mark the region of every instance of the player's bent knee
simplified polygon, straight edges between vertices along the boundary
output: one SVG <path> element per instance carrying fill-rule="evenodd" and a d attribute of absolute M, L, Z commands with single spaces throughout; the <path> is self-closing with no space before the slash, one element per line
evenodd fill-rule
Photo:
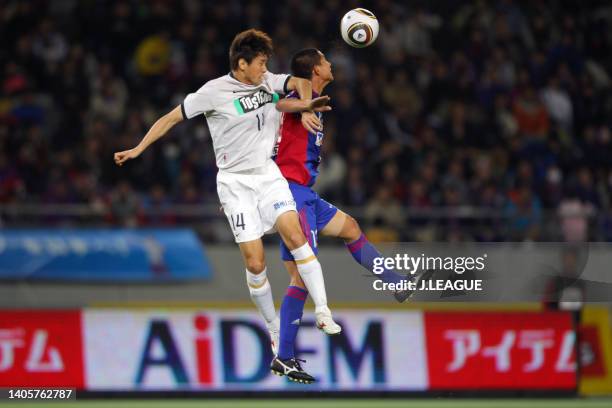
<path fill-rule="evenodd" d="M 266 266 L 264 261 L 257 259 L 248 259 L 246 263 L 246 267 L 248 271 L 254 274 L 259 274 L 265 270 Z"/>
<path fill-rule="evenodd" d="M 298 221 L 294 224 L 289 221 L 285 228 L 281 232 L 281 237 L 283 241 L 290 251 L 298 248 L 302 246 L 307 243 L 306 239 Z"/>
<path fill-rule="evenodd" d="M 288 234 L 284 237 L 285 245 L 291 250 L 296 249 L 302 246 L 307 243 L 306 239 L 301 231 L 297 232 L 292 232 Z"/>
<path fill-rule="evenodd" d="M 347 216 L 343 230 L 343 234 L 345 239 L 354 240 L 358 239 L 361 235 L 362 231 L 357 221 L 351 216 Z"/>

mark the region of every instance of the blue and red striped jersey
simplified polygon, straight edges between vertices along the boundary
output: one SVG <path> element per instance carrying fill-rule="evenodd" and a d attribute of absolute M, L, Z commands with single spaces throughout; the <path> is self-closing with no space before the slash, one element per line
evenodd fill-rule
<path fill-rule="evenodd" d="M 318 167 L 321 160 L 320 153 L 324 135 L 322 131 L 315 134 L 309 132 L 302 126 L 300 113 L 283 113 L 279 132 L 279 136 L 275 150 L 274 160 L 280 169 L 284 177 L 291 182 L 310 187 L 314 184 L 318 175 Z M 294 91 L 287 95 L 287 98 L 299 98 L 299 95 Z M 322 112 L 317 112 L 318 117 L 322 122 Z M 319 97 L 313 90 L 313 98 Z"/>

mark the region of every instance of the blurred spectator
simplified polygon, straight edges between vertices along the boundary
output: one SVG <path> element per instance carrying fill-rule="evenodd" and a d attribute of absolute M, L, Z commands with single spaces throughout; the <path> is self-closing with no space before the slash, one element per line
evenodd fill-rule
<path fill-rule="evenodd" d="M 545 179 L 541 194 L 544 208 L 556 208 L 562 200 L 564 195 L 563 186 L 563 175 L 560 169 L 556 166 L 552 166 L 547 169 Z"/>
<path fill-rule="evenodd" d="M 516 118 L 514 117 L 510 108 L 510 104 L 508 96 L 504 94 L 497 94 L 495 100 L 495 105 L 496 123 L 500 136 L 511 137 L 515 135 L 518 131 L 518 124 Z"/>
<path fill-rule="evenodd" d="M 389 189 L 393 199 L 397 200 L 398 202 L 402 202 L 405 200 L 406 192 L 406 185 L 404 181 L 399 179 L 399 169 L 395 161 L 389 161 L 384 164 L 382 168 L 382 179 L 381 181 L 384 186 Z"/>
<path fill-rule="evenodd" d="M 175 223 L 175 215 L 170 210 L 170 201 L 166 195 L 165 189 L 160 184 L 156 184 L 151 188 L 150 192 L 142 201 L 141 207 L 143 214 L 146 214 L 143 221 L 148 224 L 155 225 L 171 225 Z"/>
<path fill-rule="evenodd" d="M 410 182 L 407 203 L 410 207 L 417 208 L 431 208 L 432 204 L 428 192 L 424 183 L 421 180 L 415 179 Z"/>
<path fill-rule="evenodd" d="M 139 220 L 141 208 L 141 204 L 137 195 L 133 190 L 129 182 L 125 181 L 121 181 L 118 185 L 116 190 L 113 191 L 109 198 L 109 208 L 113 223 L 125 227 L 134 227 L 139 224 Z"/>
<path fill-rule="evenodd" d="M 423 9 L 418 9 L 410 14 L 406 22 L 403 26 L 403 30 L 401 39 L 405 49 L 410 56 L 423 56 L 431 53 L 431 38 L 430 31 L 439 28 L 442 23 L 441 17 L 427 12 Z"/>
<path fill-rule="evenodd" d="M 442 180 L 442 187 L 445 192 L 450 192 L 452 190 L 456 195 L 457 201 L 455 205 L 462 203 L 464 203 L 467 198 L 467 187 L 463 169 L 463 165 L 460 159 L 456 158 L 449 162 L 447 171 Z M 447 203 L 444 205 L 451 205 L 453 204 Z"/>
<path fill-rule="evenodd" d="M 558 213 L 560 220 L 563 239 L 566 242 L 575 243 L 588 241 L 588 233 L 589 217 L 594 213 L 594 208 L 590 203 L 585 203 L 579 199 L 575 191 L 567 194 L 563 201 L 559 204 Z"/>
<path fill-rule="evenodd" d="M 507 215 L 510 219 L 509 232 L 509 237 L 513 240 L 527 240 L 532 241 L 538 239 L 540 231 L 542 214 L 541 213 L 541 205 L 539 199 L 533 195 L 532 191 L 528 186 L 524 185 L 517 189 L 514 199 L 509 200 L 506 207 L 506 211 Z"/>
<path fill-rule="evenodd" d="M 385 225 L 391 228 L 397 228 L 402 225 L 404 216 L 399 201 L 392 196 L 390 189 L 386 186 L 379 186 L 374 194 L 373 198 L 369 200 L 365 208 L 365 220 L 372 223 L 375 219 L 382 219 Z"/>
<path fill-rule="evenodd" d="M 347 183 L 345 187 L 342 201 L 350 206 L 359 206 L 365 204 L 366 200 L 366 188 L 362 176 L 362 172 L 360 168 L 356 166 L 350 166 L 348 172 L 348 178 Z"/>
<path fill-rule="evenodd" d="M 529 85 L 520 91 L 519 95 L 513 106 L 513 112 L 518 125 L 519 132 L 524 135 L 530 138 L 546 138 L 550 127 L 549 120 L 549 116 L 543 104 L 532 86 Z"/>
<path fill-rule="evenodd" d="M 576 185 L 576 193 L 579 198 L 583 201 L 595 207 L 600 207 L 601 201 L 599 197 L 599 192 L 598 192 L 593 180 L 591 171 L 585 167 L 578 171 Z"/>
<path fill-rule="evenodd" d="M 403 212 L 399 201 L 392 196 L 390 189 L 386 186 L 380 186 L 376 191 L 373 198 L 369 200 L 365 207 L 364 216 L 367 224 L 371 225 L 375 228 L 380 230 L 380 234 L 388 238 L 394 237 L 398 237 L 399 230 L 403 224 L 404 220 Z"/>
<path fill-rule="evenodd" d="M 371 226 L 366 229 L 366 233 L 370 242 L 374 243 L 395 242 L 399 241 L 399 236 L 398 232 L 394 229 L 387 226 L 381 218 L 377 218 L 373 220 L 373 221 Z"/>
<path fill-rule="evenodd" d="M 40 24 L 37 32 L 34 37 L 32 44 L 32 51 L 34 56 L 44 61 L 48 70 L 50 71 L 56 69 L 55 65 L 64 59 L 68 51 L 68 45 L 65 40 L 64 35 L 56 30 L 54 22 L 48 18 L 45 18 Z"/>
<path fill-rule="evenodd" d="M 551 77 L 546 88 L 542 91 L 541 96 L 543 101 L 552 120 L 565 131 L 570 131 L 573 120 L 573 109 L 571 100 L 568 93 L 564 90 L 560 88 L 559 82 L 556 77 Z"/>
<path fill-rule="evenodd" d="M 9 202 L 14 200 L 19 193 L 19 189 L 23 189 L 23 183 L 19 176 L 18 171 L 3 152 L 0 152 L 0 202 Z"/>
<path fill-rule="evenodd" d="M 109 121 L 112 125 L 118 125 L 123 118 L 125 114 L 126 103 L 128 98 L 127 91 L 124 81 L 113 76 L 112 68 L 110 64 L 106 63 L 100 66 L 98 74 L 92 85 L 91 113 L 104 119 Z"/>

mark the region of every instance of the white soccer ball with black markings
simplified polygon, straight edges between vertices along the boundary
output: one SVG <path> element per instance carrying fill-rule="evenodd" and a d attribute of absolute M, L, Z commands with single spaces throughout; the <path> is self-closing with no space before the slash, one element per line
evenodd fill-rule
<path fill-rule="evenodd" d="M 343 16 L 340 27 L 343 40 L 352 47 L 361 48 L 371 45 L 377 38 L 379 31 L 379 24 L 375 15 L 371 12 L 363 8 L 357 8 L 349 11 Z"/>

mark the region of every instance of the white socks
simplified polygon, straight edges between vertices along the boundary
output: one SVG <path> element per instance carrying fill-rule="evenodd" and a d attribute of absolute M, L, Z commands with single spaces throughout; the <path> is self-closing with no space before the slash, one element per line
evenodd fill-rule
<path fill-rule="evenodd" d="M 264 319 L 269 330 L 278 330 L 280 324 L 279 319 L 276 314 L 271 287 L 268 281 L 266 273 L 266 268 L 259 274 L 254 274 L 246 270 L 246 278 L 251 298 L 258 310 L 260 314 Z"/>
<path fill-rule="evenodd" d="M 328 312 L 326 293 L 323 275 L 321 266 L 308 243 L 303 244 L 305 245 L 291 251 L 291 253 L 296 263 L 300 275 L 315 305 L 315 313 L 322 312 Z"/>

